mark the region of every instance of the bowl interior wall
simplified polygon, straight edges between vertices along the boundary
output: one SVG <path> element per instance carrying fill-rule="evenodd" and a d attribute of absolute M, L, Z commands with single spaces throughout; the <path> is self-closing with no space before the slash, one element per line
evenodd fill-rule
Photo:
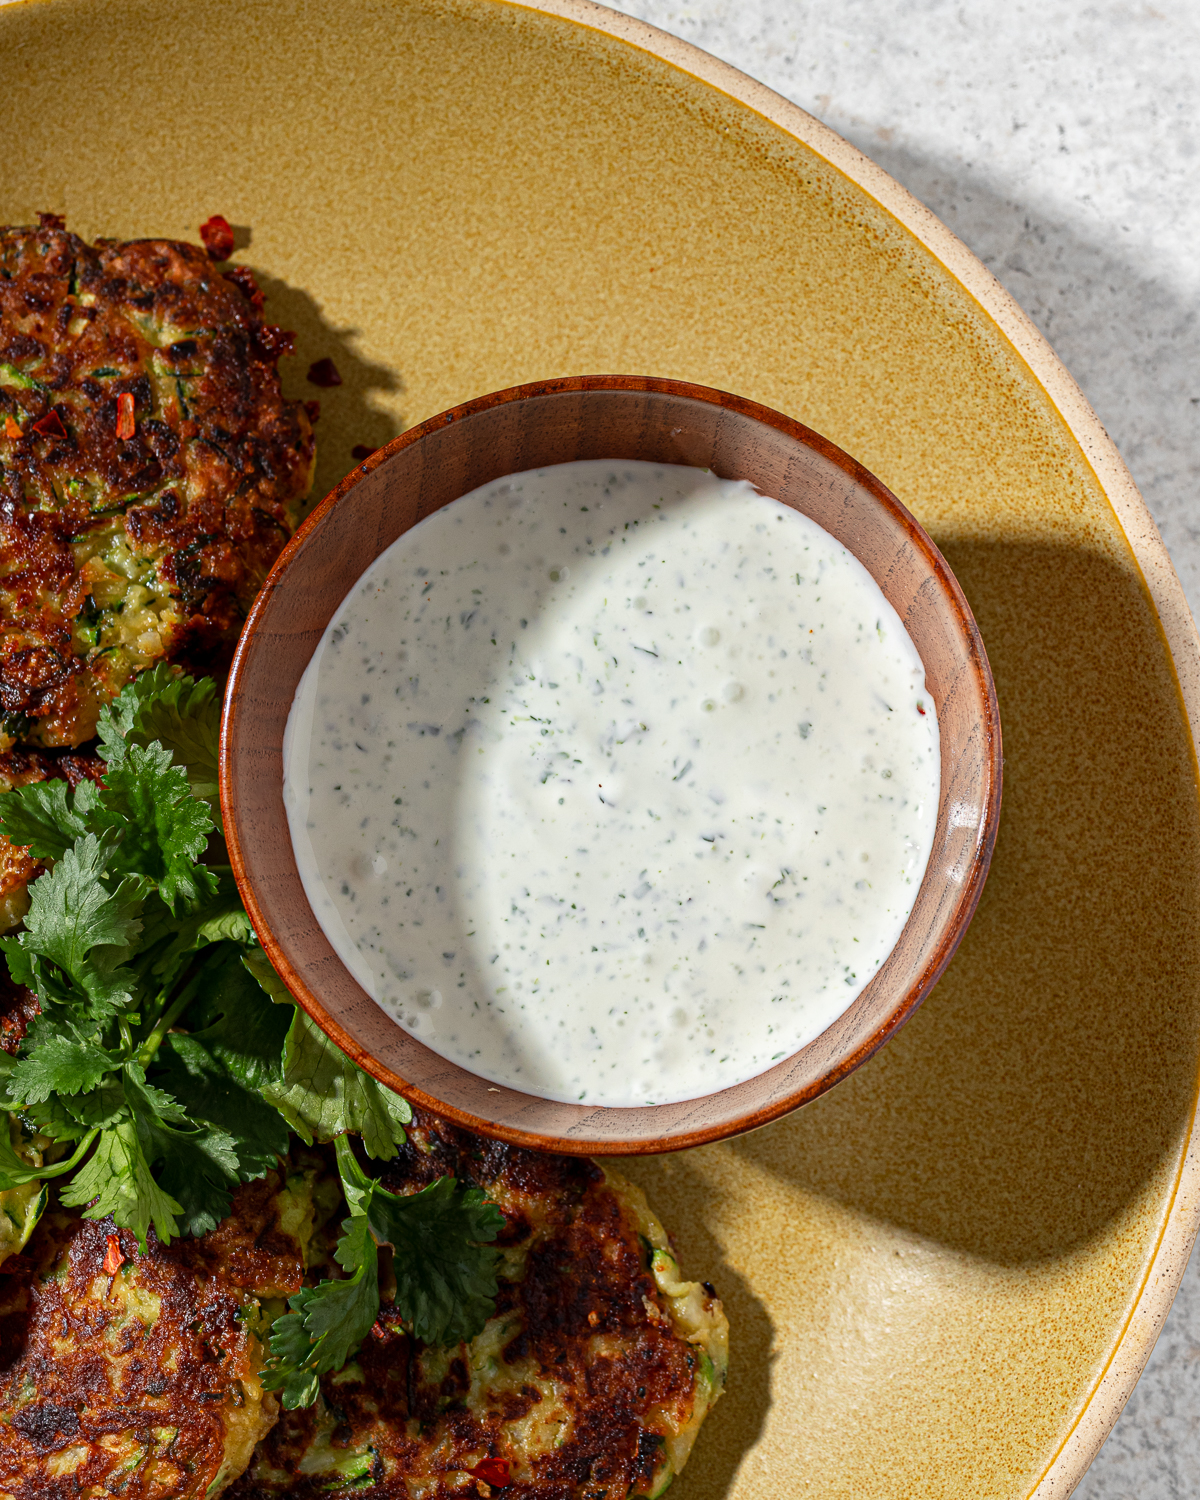
<path fill-rule="evenodd" d="M 314 1017 L 375 1076 L 484 1133 L 577 1151 L 663 1149 L 753 1127 L 817 1095 L 863 1060 L 905 1020 L 936 980 L 966 927 L 987 870 L 998 802 L 998 731 L 989 673 L 970 612 L 940 556 L 903 507 L 869 474 L 815 434 L 742 401 L 686 388 L 577 388 L 582 383 L 565 382 L 522 399 L 485 398 L 394 441 L 378 466 L 350 479 L 316 511 L 260 596 L 234 668 L 226 725 L 226 774 L 235 856 L 249 882 L 251 912 L 277 966 Z M 942 785 L 933 852 L 907 925 L 893 953 L 848 1011 L 798 1053 L 758 1077 L 694 1101 L 641 1108 L 603 1108 L 553 1102 L 492 1085 L 439 1056 L 402 1030 L 360 987 L 336 956 L 305 899 L 292 851 L 282 793 L 282 739 L 296 686 L 329 620 L 363 569 L 404 531 L 451 500 L 503 475 L 585 458 L 635 459 L 710 468 L 723 477 L 750 480 L 764 493 L 798 508 L 835 536 L 868 568 L 910 632 L 923 661 L 940 720 Z"/>

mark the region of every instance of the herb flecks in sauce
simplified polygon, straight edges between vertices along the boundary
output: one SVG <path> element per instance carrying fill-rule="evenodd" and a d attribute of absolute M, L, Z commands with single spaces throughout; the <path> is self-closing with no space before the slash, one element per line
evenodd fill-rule
<path fill-rule="evenodd" d="M 775 501 L 699 470 L 585 461 L 494 482 L 411 529 L 364 574 L 335 616 L 296 697 L 286 753 L 288 813 L 305 887 L 326 933 L 369 994 L 434 1050 L 493 1080 L 559 1099 L 623 1106 L 695 1097 L 758 1074 L 817 1035 L 854 1001 L 891 950 L 907 917 L 931 849 L 939 786 L 938 728 L 918 655 L 891 606 L 859 562 L 815 523 Z"/>

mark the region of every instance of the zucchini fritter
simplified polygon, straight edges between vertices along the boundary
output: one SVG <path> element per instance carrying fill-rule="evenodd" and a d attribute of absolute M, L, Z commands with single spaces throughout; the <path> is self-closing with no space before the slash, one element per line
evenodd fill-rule
<path fill-rule="evenodd" d="M 681 1281 L 664 1232 L 639 1191 L 586 1160 L 527 1152 L 479 1138 L 425 1115 L 414 1120 L 409 1143 L 380 1175 L 391 1191 L 412 1193 L 446 1172 L 481 1185 L 506 1215 L 497 1312 L 474 1341 L 445 1351 L 412 1341 L 386 1306 L 355 1361 L 324 1379 L 317 1407 L 284 1413 L 229 1496 L 244 1500 L 325 1496 L 348 1485 L 359 1500 L 431 1500 L 488 1494 L 500 1484 L 507 1500 L 615 1500 L 660 1494 L 685 1462 L 703 1417 L 724 1388 L 728 1326 L 713 1289 Z"/>
<path fill-rule="evenodd" d="M 15 1500 L 54 1500 L 112 1492 L 134 1500 L 216 1496 L 245 1468 L 255 1445 L 276 1418 L 277 1400 L 260 1385 L 268 1311 L 261 1299 L 282 1298 L 300 1288 L 313 1216 L 313 1183 L 319 1169 L 311 1162 L 284 1181 L 277 1172 L 237 1190 L 233 1215 L 202 1239 L 182 1238 L 163 1248 L 151 1235 L 146 1254 L 139 1253 L 133 1233 L 116 1230 L 110 1218 L 92 1221 L 52 1210 L 44 1216 L 22 1255 L 8 1258 L 0 1281 L 0 1495 Z"/>
<path fill-rule="evenodd" d="M 94 735 L 98 711 L 136 673 L 166 658 L 206 672 L 225 665 L 254 595 L 296 522 L 298 507 L 310 489 L 315 452 L 311 423 L 302 403 L 282 398 L 276 361 L 291 349 L 292 337 L 261 320 L 262 297 L 245 267 L 221 274 L 203 249 L 184 243 L 152 240 L 87 244 L 47 213 L 38 228 L 0 229 L 0 751 L 19 741 L 47 747 L 80 745 Z"/>

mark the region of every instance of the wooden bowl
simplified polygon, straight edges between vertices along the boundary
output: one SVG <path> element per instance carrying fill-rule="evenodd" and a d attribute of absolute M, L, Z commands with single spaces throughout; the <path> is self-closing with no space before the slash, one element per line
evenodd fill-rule
<path fill-rule="evenodd" d="M 799 422 L 739 397 L 678 381 L 597 375 L 523 386 L 475 400 L 416 426 L 375 453 L 326 497 L 281 555 L 247 620 L 230 677 L 221 742 L 221 797 L 234 874 L 262 944 L 299 1003 L 342 1048 L 382 1082 L 472 1130 L 526 1146 L 574 1153 L 647 1154 L 694 1145 L 758 1127 L 815 1098 L 860 1065 L 906 1021 L 937 981 L 967 928 L 982 891 L 996 835 L 1001 795 L 1001 738 L 994 686 L 982 642 L 965 598 L 936 546 L 900 502 L 856 461 Z M 722 478 L 745 479 L 820 523 L 862 561 L 904 622 L 923 660 L 941 736 L 941 790 L 933 850 L 908 921 L 891 955 L 849 1009 L 809 1044 L 756 1078 L 686 1102 L 620 1109 L 552 1101 L 496 1085 L 441 1057 L 402 1029 L 357 983 L 335 952 L 309 907 L 295 862 L 283 798 L 282 738 L 298 682 L 334 612 L 365 568 L 405 530 L 465 493 L 505 474 L 594 457 L 709 467 Z"/>

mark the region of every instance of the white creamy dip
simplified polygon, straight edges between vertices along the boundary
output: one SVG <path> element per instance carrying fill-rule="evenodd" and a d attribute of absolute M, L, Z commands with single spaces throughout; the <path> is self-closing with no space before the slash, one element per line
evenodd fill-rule
<path fill-rule="evenodd" d="M 591 460 L 508 477 L 463 497 L 406 532 L 365 571 L 334 616 L 298 688 L 285 739 L 285 796 L 296 857 L 310 903 L 336 951 L 375 1001 L 433 1050 L 491 1080 L 554 1099 L 623 1106 L 689 1099 L 755 1076 L 818 1035 L 855 1000 L 899 938 L 930 854 L 939 794 L 939 730 L 920 659 L 900 620 L 864 567 L 829 534 L 790 507 L 702 470 Z"/>

